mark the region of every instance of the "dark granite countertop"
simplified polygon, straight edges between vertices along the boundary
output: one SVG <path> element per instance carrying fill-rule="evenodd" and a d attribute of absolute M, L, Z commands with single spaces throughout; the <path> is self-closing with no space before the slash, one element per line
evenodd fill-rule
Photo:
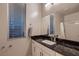
<path fill-rule="evenodd" d="M 46 36 L 32 36 L 31 38 L 37 42 L 49 48 L 50 49 L 51 49 L 65 56 L 79 56 L 79 51 L 78 47 L 79 49 L 78 43 L 79 45 L 78 41 L 77 44 L 74 43 L 70 41 L 71 44 L 67 44 L 70 42 L 68 41 L 63 41 L 60 39 L 57 38 L 57 42 L 56 43 L 58 44 L 50 45 L 46 44 L 41 41 L 46 39 L 49 40 L 50 40 L 50 37 Z M 62 44 L 61 42 L 62 41 Z"/>

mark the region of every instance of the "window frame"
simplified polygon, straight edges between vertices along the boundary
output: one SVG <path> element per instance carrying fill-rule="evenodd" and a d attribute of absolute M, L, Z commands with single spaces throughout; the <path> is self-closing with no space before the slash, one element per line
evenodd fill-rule
<path fill-rule="evenodd" d="M 25 4 L 25 17 L 24 30 L 24 36 L 20 37 L 11 37 L 9 36 L 10 32 L 9 29 L 11 28 L 9 26 L 10 22 L 9 24 L 10 20 L 9 17 L 10 19 L 9 14 L 9 7 L 10 9 L 9 5 L 11 4 L 15 4 L 13 3 L 7 3 L 7 14 L 8 26 L 8 39 L 12 39 L 21 38 L 26 38 L 26 5 L 27 4 L 23 3 L 22 4 Z M 21 3 L 15 3 L 17 4 L 21 4 Z"/>

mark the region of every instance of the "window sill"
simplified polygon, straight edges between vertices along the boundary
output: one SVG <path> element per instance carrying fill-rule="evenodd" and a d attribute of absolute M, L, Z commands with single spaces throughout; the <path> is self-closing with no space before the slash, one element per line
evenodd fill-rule
<path fill-rule="evenodd" d="M 15 40 L 19 40 L 26 39 L 26 37 L 18 37 L 16 38 L 9 38 L 8 41 Z"/>

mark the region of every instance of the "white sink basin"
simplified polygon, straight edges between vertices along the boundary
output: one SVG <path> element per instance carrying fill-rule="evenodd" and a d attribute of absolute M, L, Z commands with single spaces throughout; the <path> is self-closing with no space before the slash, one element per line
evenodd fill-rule
<path fill-rule="evenodd" d="M 42 42 L 49 45 L 53 45 L 57 43 L 47 40 L 43 40 Z"/>

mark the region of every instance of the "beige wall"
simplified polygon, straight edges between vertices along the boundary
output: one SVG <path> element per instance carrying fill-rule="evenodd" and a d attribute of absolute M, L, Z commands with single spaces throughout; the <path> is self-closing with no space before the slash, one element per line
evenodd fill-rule
<path fill-rule="evenodd" d="M 40 28 L 41 29 L 40 27 L 42 26 L 40 25 L 41 23 L 41 19 L 40 21 L 41 15 L 41 11 L 40 13 L 41 10 L 41 6 L 40 8 L 39 4 L 27 4 L 26 9 L 26 31 L 27 35 L 26 33 L 26 38 L 21 38 L 13 39 L 13 40 L 8 38 L 8 16 L 7 18 L 8 14 L 7 9 L 7 4 L 0 4 L 0 51 L 0 55 L 16 55 L 14 56 L 19 55 L 23 55 L 21 56 L 27 55 L 31 55 L 31 39 L 29 39 L 28 35 L 27 37 L 28 31 L 27 33 L 29 26 L 29 24 L 32 23 L 33 31 L 33 35 L 36 34 L 34 35 L 42 33 L 41 32 Z M 37 11 L 38 15 L 36 17 L 32 18 L 31 15 L 34 11 Z M 1 49 L 4 45 L 6 47 L 3 49 Z M 11 49 L 10 47 L 9 49 L 9 45 L 12 45 Z M 38 24 L 35 24 L 36 23 Z"/>
<path fill-rule="evenodd" d="M 1 26 L 0 31 L 0 43 L 2 43 L 6 41 L 7 37 L 7 31 L 6 33 L 7 29 L 6 31 L 7 27 L 7 24 L 6 26 L 7 22 L 7 12 L 6 8 L 7 10 L 6 4 L 0 4 L 0 28 Z M 5 21 L 4 22 L 4 20 L 5 20 Z M 5 24 L 5 22 L 6 22 L 6 23 Z"/>
<path fill-rule="evenodd" d="M 28 8 L 30 13 L 28 14 L 30 14 L 29 17 L 31 21 L 32 27 L 32 36 L 36 35 L 40 35 L 41 33 L 41 25 L 42 27 L 41 20 L 41 5 L 39 4 L 29 4 L 29 8 Z M 36 15 L 35 16 L 35 14 L 36 14 Z"/>
<path fill-rule="evenodd" d="M 42 18 L 42 27 L 41 25 L 42 29 L 42 35 L 43 35 L 47 34 L 48 28 L 50 21 L 50 16 L 49 15 Z"/>

